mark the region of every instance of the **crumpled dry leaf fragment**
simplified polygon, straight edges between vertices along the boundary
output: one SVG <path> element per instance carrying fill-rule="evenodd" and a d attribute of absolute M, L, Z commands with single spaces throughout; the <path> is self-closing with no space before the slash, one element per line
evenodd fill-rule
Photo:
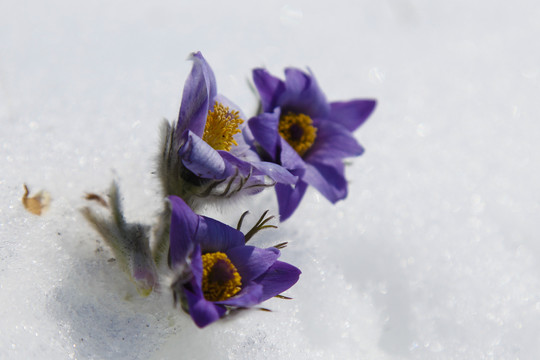
<path fill-rule="evenodd" d="M 23 184 L 25 192 L 22 198 L 22 202 L 26 210 L 33 214 L 37 215 L 41 215 L 49 208 L 51 200 L 51 196 L 48 192 L 43 190 L 38 192 L 33 196 L 29 198 L 29 190 L 26 184 Z"/>

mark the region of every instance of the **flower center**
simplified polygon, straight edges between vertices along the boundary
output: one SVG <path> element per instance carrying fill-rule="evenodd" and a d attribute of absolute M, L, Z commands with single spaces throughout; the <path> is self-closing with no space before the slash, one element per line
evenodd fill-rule
<path fill-rule="evenodd" d="M 230 151 L 232 145 L 238 145 L 233 136 L 241 131 L 238 126 L 244 122 L 239 116 L 239 112 L 231 109 L 216 101 L 213 107 L 213 110 L 209 110 L 203 135 L 203 140 L 216 150 L 223 150 Z"/>
<path fill-rule="evenodd" d="M 202 288 L 205 299 L 209 301 L 220 301 L 225 300 L 233 296 L 241 290 L 241 277 L 236 268 L 225 254 L 221 252 L 202 254 L 203 269 Z"/>
<path fill-rule="evenodd" d="M 302 157 L 313 144 L 316 138 L 317 129 L 313 125 L 312 119 L 308 116 L 302 113 L 297 114 L 290 112 L 285 115 L 281 116 L 279 121 L 278 132 L 297 153 Z"/>

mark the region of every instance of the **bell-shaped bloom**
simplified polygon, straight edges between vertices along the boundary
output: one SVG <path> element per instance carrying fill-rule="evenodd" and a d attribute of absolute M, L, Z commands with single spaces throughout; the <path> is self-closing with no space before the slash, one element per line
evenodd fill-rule
<path fill-rule="evenodd" d="M 347 183 L 344 173 L 343 158 L 361 155 L 364 150 L 351 133 L 362 125 L 375 108 L 376 100 L 362 99 L 340 102 L 328 102 L 324 94 L 319 87 L 313 75 L 294 68 L 287 68 L 285 72 L 285 81 L 273 76 L 263 69 L 254 69 L 253 76 L 255 85 L 259 93 L 263 112 L 248 121 L 254 140 L 254 144 L 263 159 L 279 164 L 298 177 L 296 184 L 276 184 L 276 191 L 281 219 L 283 221 L 290 217 L 298 206 L 308 186 L 313 186 L 332 203 L 345 198 L 347 194 Z"/>
<path fill-rule="evenodd" d="M 290 264 L 277 260 L 280 254 L 279 250 L 275 248 L 263 249 L 246 245 L 243 233 L 216 220 L 195 214 L 180 197 L 169 197 L 172 207 L 170 234 L 170 262 L 172 269 L 180 274 L 172 286 L 175 297 L 180 299 L 184 308 L 190 315 L 197 326 L 203 327 L 226 315 L 229 310 L 249 308 L 279 294 L 293 286 L 299 278 L 300 270 Z"/>
<path fill-rule="evenodd" d="M 173 125 L 166 124 L 163 136 L 163 144 L 159 164 L 159 173 L 166 195 L 178 195 L 192 205 L 195 198 L 212 196 L 227 197 L 242 192 L 254 193 L 269 185 L 266 176 L 274 183 L 294 183 L 297 179 L 283 168 L 271 162 L 262 162 L 256 153 L 246 144 L 245 137 L 250 135 L 242 132 L 246 128 L 245 117 L 238 107 L 223 96 L 218 94 L 214 73 L 200 52 L 196 52 L 190 57 L 193 62 L 192 69 L 185 83 L 178 119 Z"/>

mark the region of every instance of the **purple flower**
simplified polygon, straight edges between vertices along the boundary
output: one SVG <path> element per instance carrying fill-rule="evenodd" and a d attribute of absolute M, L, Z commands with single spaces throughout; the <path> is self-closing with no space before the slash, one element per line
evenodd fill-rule
<path fill-rule="evenodd" d="M 256 147 L 262 158 L 283 166 L 299 178 L 294 186 L 287 184 L 275 184 L 281 218 L 282 222 L 292 215 L 304 195 L 308 185 L 313 186 L 332 203 L 347 197 L 347 182 L 344 175 L 343 157 L 360 156 L 364 151 L 351 133 L 362 124 L 375 109 L 376 100 L 355 100 L 343 102 L 328 102 L 319 87 L 313 75 L 294 68 L 287 68 L 285 72 L 285 82 L 273 76 L 263 69 L 254 69 L 253 74 L 254 82 L 260 95 L 263 113 L 249 120 L 249 127 L 253 135 Z"/>
<path fill-rule="evenodd" d="M 275 182 L 293 183 L 297 180 L 288 171 L 274 163 L 262 162 L 258 156 L 246 143 L 245 138 L 248 134 L 243 133 L 245 117 L 237 106 L 218 93 L 214 73 L 200 52 L 190 55 L 194 65 L 185 83 L 177 124 L 166 124 L 163 136 L 163 145 L 159 165 L 159 172 L 166 195 L 178 195 L 192 205 L 195 197 L 219 196 L 228 197 L 241 191 L 256 192 L 269 185 L 265 181 L 265 176 L 269 177 Z"/>
<path fill-rule="evenodd" d="M 175 296 L 179 296 L 184 306 L 198 327 L 203 327 L 226 315 L 228 309 L 249 308 L 283 292 L 295 284 L 299 278 L 300 270 L 293 266 L 277 260 L 280 254 L 279 250 L 275 248 L 263 249 L 245 245 L 245 237 L 241 232 L 215 220 L 195 214 L 180 197 L 171 196 L 172 212 L 170 234 L 170 266 L 181 274 L 172 286 Z"/>

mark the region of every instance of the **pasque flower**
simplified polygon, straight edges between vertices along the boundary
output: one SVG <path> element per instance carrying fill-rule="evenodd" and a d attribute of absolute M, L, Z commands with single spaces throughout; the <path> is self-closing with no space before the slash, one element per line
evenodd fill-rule
<path fill-rule="evenodd" d="M 347 184 L 344 174 L 343 158 L 362 155 L 363 150 L 352 134 L 371 114 L 376 104 L 376 100 L 354 100 L 342 102 L 328 102 L 324 94 L 319 87 L 313 75 L 294 68 L 287 68 L 285 72 L 285 82 L 273 76 L 263 69 L 255 69 L 252 75 L 261 100 L 262 113 L 249 120 L 249 127 L 255 140 L 254 144 L 263 159 L 271 161 L 281 165 L 299 178 L 294 187 L 289 184 L 276 184 L 276 191 L 281 219 L 283 221 L 292 215 L 304 195 L 308 185 L 312 186 L 333 203 L 347 197 Z"/>
<path fill-rule="evenodd" d="M 178 276 L 172 287 L 176 298 L 180 300 L 184 308 L 190 315 L 197 326 L 203 327 L 221 318 L 231 309 L 251 307 L 279 294 L 294 285 L 299 278 L 300 270 L 290 264 L 277 260 L 281 252 L 276 248 L 263 249 L 246 245 L 243 233 L 216 220 L 195 214 L 180 197 L 172 196 L 169 198 L 172 208 L 170 235 L 170 264 Z"/>
<path fill-rule="evenodd" d="M 192 207 L 197 198 L 212 196 L 227 197 L 240 192 L 257 192 L 267 185 L 265 176 L 269 177 L 275 182 L 294 183 L 296 179 L 288 171 L 273 163 L 260 161 L 258 155 L 246 144 L 244 137 L 249 135 L 243 133 L 245 117 L 239 108 L 226 98 L 218 94 L 214 73 L 200 52 L 191 54 L 193 66 L 185 84 L 177 123 L 171 125 L 167 123 L 164 128 L 162 152 L 159 161 L 159 172 L 165 195 L 179 195 Z"/>
<path fill-rule="evenodd" d="M 191 71 L 185 83 L 177 122 L 170 124 L 166 122 L 163 127 L 161 152 L 158 159 L 158 175 L 161 181 L 164 196 L 176 195 L 182 198 L 191 208 L 195 209 L 211 200 L 227 199 L 240 194 L 254 194 L 276 183 L 296 183 L 296 177 L 278 164 L 261 161 L 257 153 L 247 144 L 245 139 L 251 136 L 244 120 L 246 118 L 238 107 L 222 95 L 218 94 L 214 73 L 200 52 L 195 52 L 189 58 L 194 62 Z M 154 258 L 158 265 L 168 247 L 170 210 L 166 206 L 155 229 Z"/>

